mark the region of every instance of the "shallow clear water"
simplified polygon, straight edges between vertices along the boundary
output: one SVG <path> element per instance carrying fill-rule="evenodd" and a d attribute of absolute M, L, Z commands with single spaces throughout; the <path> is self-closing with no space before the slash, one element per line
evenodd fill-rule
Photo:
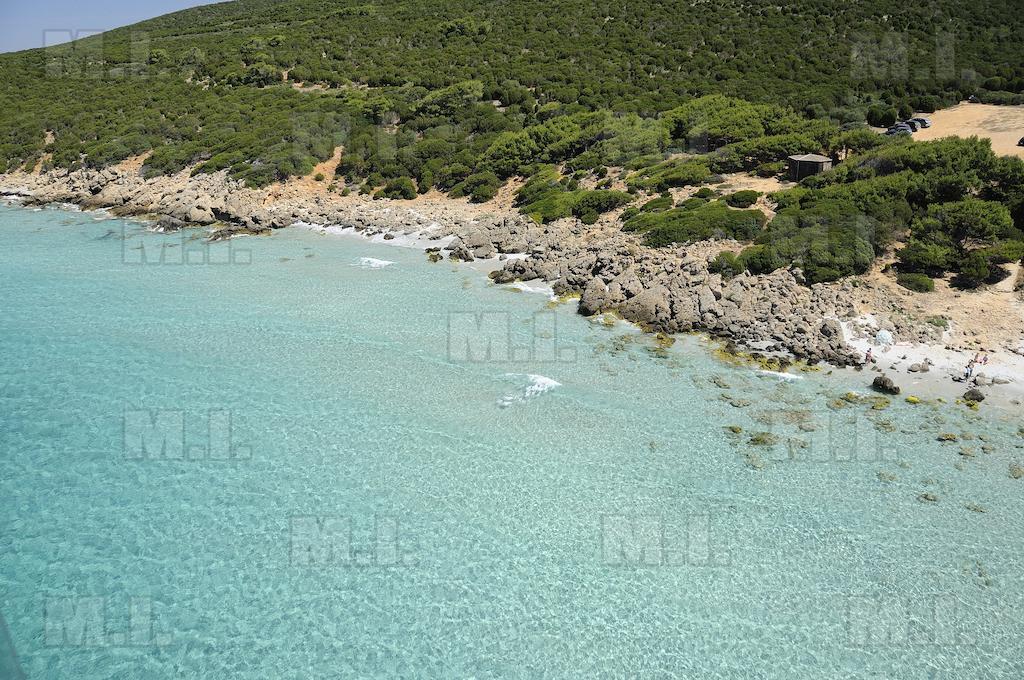
<path fill-rule="evenodd" d="M 864 380 L 808 373 L 789 383 L 719 362 L 698 337 L 685 337 L 664 352 L 623 324 L 607 327 L 536 295 L 495 286 L 469 267 L 427 263 L 422 252 L 296 229 L 215 246 L 88 214 L 0 206 L 0 499 L 0 615 L 0 675 L 39 678 L 600 677 L 801 678 L 1015 678 L 1024 675 L 1021 612 L 1024 480 L 1010 479 L 1008 465 L 1024 459 L 1019 414 L 942 405 L 828 406 Z M 750 435 L 765 430 L 779 439 L 774 448 L 749 445 Z M 953 444 L 935 441 L 945 431 L 969 438 Z M 166 262 L 152 263 L 162 244 Z"/>

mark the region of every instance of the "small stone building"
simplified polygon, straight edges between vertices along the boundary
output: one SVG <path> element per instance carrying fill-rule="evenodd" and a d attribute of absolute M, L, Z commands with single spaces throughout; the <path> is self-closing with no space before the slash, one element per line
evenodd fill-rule
<path fill-rule="evenodd" d="M 794 181 L 799 181 L 808 176 L 814 175 L 832 169 L 833 162 L 831 158 L 817 154 L 789 155 L 789 178 Z"/>

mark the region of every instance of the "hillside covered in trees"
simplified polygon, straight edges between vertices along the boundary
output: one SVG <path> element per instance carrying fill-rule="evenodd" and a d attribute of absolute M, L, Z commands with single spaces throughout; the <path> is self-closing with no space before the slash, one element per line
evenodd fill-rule
<path fill-rule="evenodd" d="M 411 198 L 432 188 L 486 202 L 513 175 L 529 179 L 516 198 L 521 210 L 542 222 L 574 215 L 585 223 L 626 204 L 622 228 L 642 233 L 652 246 L 727 235 L 755 243 L 739 257 L 717 263 L 722 272 L 767 270 L 797 262 L 814 282 L 863 271 L 875 256 L 897 240 L 906 241 L 900 265 L 919 278 L 956 270 L 965 283 L 996 277 L 998 262 L 1017 258 L 1022 226 L 1021 162 L 996 158 L 983 142 L 918 144 L 884 139 L 865 126 L 974 97 L 995 103 L 1024 102 L 1024 20 L 1014 0 L 918 3 L 829 0 L 632 3 L 571 0 L 480 2 L 277 0 L 241 0 L 179 12 L 72 44 L 0 56 L 0 168 L 101 168 L 149 151 L 145 175 L 228 170 L 231 176 L 257 187 L 309 172 L 341 145 L 345 151 L 331 187 L 391 198 Z M 788 155 L 809 151 L 847 160 L 834 171 L 778 196 L 779 214 L 769 223 L 748 197 L 698 197 L 677 206 L 659 192 L 707 183 L 719 173 L 747 171 L 774 176 Z M 982 231 L 953 235 L 948 223 L 988 224 Z M 612 191 L 612 171 L 624 180 L 630 192 Z"/>

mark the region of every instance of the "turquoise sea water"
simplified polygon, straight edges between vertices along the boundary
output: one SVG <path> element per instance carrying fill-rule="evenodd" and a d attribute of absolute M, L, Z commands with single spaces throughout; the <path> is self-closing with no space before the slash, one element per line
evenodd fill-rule
<path fill-rule="evenodd" d="M 499 288 L 469 267 L 427 263 L 422 252 L 297 229 L 216 246 L 85 213 L 0 207 L 0 615 L 0 676 L 39 678 L 532 678 L 536 677 L 837 678 L 1016 678 L 1024 676 L 1021 563 L 1024 546 L 1024 480 L 1010 479 L 1009 464 L 1024 461 L 1020 414 L 942 405 L 836 406 L 835 398 L 867 381 L 810 373 L 790 382 L 720 363 L 697 336 L 662 351 L 627 326 L 591 322 L 539 295 Z M 749 445 L 750 435 L 764 430 L 779 440 L 773 448 Z M 947 431 L 962 441 L 936 442 Z"/>

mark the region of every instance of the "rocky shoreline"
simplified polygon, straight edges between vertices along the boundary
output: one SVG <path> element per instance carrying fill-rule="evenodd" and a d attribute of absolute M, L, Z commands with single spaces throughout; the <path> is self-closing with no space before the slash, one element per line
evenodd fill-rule
<path fill-rule="evenodd" d="M 497 284 L 542 279 L 560 296 L 578 295 L 580 314 L 614 313 L 650 331 L 670 333 L 697 331 L 725 340 L 730 347 L 752 353 L 838 366 L 858 365 L 862 354 L 845 341 L 843 326 L 857 317 L 857 291 L 851 281 L 805 286 L 798 270 L 780 270 L 766 276 L 742 274 L 726 280 L 708 270 L 711 257 L 733 243 L 705 243 L 671 249 L 645 248 L 634 235 L 623 233 L 612 219 L 588 227 L 570 219 L 541 226 L 514 211 L 474 206 L 454 200 L 377 201 L 322 192 L 312 195 L 275 188 L 251 189 L 227 178 L 224 173 L 191 176 L 187 171 L 172 176 L 144 179 L 135 168 L 114 167 L 102 170 L 57 170 L 41 174 L 17 173 L 0 176 L 0 194 L 22 196 L 27 203 L 73 203 L 85 208 L 106 208 L 118 216 L 149 215 L 161 230 L 173 230 L 192 225 L 215 226 L 211 240 L 246 234 L 263 234 L 299 223 L 351 227 L 364 235 L 391 238 L 407 234 L 444 243 L 430 255 L 458 260 L 497 258 L 501 266 L 490 274 Z M 928 333 L 907 328 L 904 336 Z"/>

